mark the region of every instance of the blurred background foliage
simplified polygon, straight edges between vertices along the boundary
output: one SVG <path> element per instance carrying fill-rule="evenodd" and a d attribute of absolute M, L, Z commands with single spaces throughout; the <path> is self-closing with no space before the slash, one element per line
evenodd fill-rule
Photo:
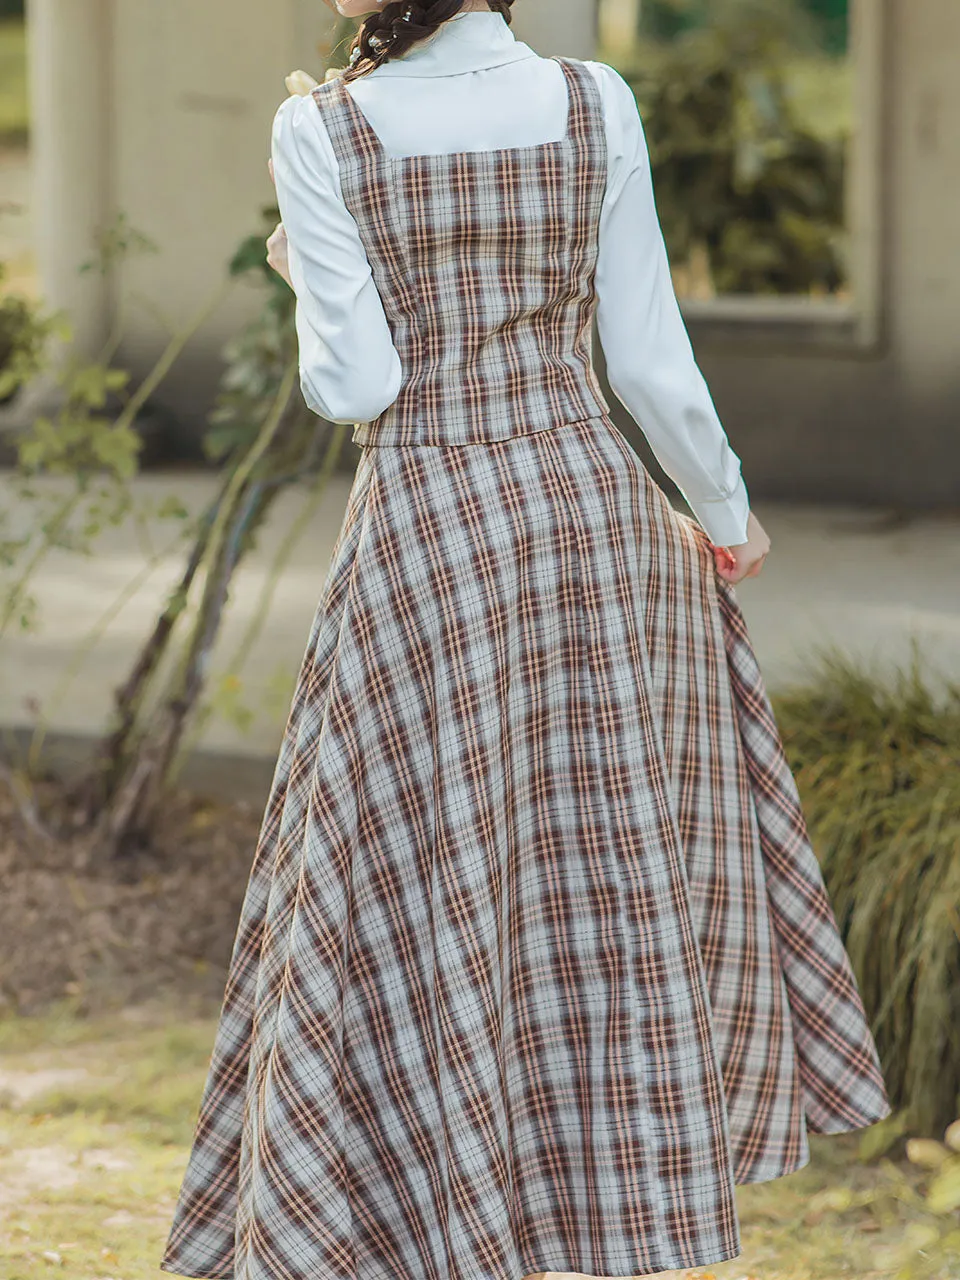
<path fill-rule="evenodd" d="M 0 0 L 0 146 L 22 147 L 28 142 L 28 116 L 26 52 L 26 34 L 23 20 L 9 0 Z"/>
<path fill-rule="evenodd" d="M 715 0 L 644 0 L 639 7 L 639 30 L 656 39 L 672 39 L 705 23 L 715 5 Z M 849 0 L 799 0 L 801 10 L 809 18 L 819 46 L 828 53 L 838 55 L 847 52 L 849 40 Z"/>
<path fill-rule="evenodd" d="M 220 385 L 202 441 L 207 458 L 222 471 L 222 484 L 199 519 L 189 522 L 180 503 L 153 515 L 184 523 L 182 571 L 114 697 L 110 727 L 71 794 L 76 828 L 92 832 L 89 848 L 103 864 L 145 838 L 192 742 L 189 735 L 214 711 L 207 671 L 237 567 L 250 551 L 275 500 L 296 487 L 303 508 L 272 564 L 259 607 L 232 660 L 229 674 L 235 677 L 249 655 L 287 561 L 322 498 L 327 481 L 339 461 L 347 433 L 344 425 L 322 424 L 307 407 L 298 388 L 294 292 L 266 262 L 265 240 L 280 215 L 275 203 L 260 210 L 261 226 L 239 244 L 214 292 L 188 324 L 174 332 L 153 367 L 137 385 L 116 361 L 127 315 L 123 307 L 107 345 L 92 359 L 79 359 L 69 346 L 73 336 L 65 317 L 29 300 L 0 298 L 0 399 L 16 394 L 40 372 L 51 374 L 58 389 L 56 410 L 8 430 L 14 456 L 8 483 L 20 521 L 0 508 L 0 632 L 34 629 L 38 615 L 32 587 L 40 566 L 54 549 L 90 555 L 97 537 L 131 515 L 142 524 L 148 514 L 131 487 L 141 468 L 144 438 L 141 426 L 154 394 L 200 324 L 238 283 L 258 288 L 264 301 L 252 320 L 226 345 Z M 105 272 L 117 259 L 156 248 L 121 216 L 100 238 L 97 255 L 87 266 Z M 27 772 L 38 769 L 45 728 L 41 722 L 31 741 Z M 64 490 L 51 493 L 36 482 L 52 475 L 65 479 Z M 67 344 L 65 360 L 48 339 L 57 336 Z M 99 623 L 87 642 L 99 638 Z"/>
<path fill-rule="evenodd" d="M 629 42 L 602 48 L 598 56 L 617 66 L 636 93 L 649 145 L 659 212 L 680 294 L 703 297 L 727 294 L 845 296 L 848 278 L 845 215 L 846 156 L 852 129 L 851 72 L 845 54 L 847 35 L 846 0 L 657 0 L 639 5 L 636 30 Z"/>
<path fill-rule="evenodd" d="M 746 1225 L 780 1261 L 803 1247 L 807 1277 L 834 1277 L 873 1233 L 895 1236 L 881 1265 L 896 1280 L 939 1280 L 960 1274 L 960 1136 L 952 1121 L 960 1111 L 960 692 L 937 707 L 916 673 L 892 692 L 856 668 L 830 664 L 810 685 L 774 700 L 824 876 L 877 1039 L 895 1115 L 862 1134 L 862 1155 L 872 1170 L 823 1166 L 770 1186 L 739 1189 L 757 1214 Z M 596 55 L 617 65 L 635 87 L 649 138 L 660 213 L 675 266 L 701 265 L 698 287 L 717 292 L 844 293 L 843 160 L 853 124 L 846 46 L 846 5 L 837 0 L 645 0 L 634 41 Z M 339 456 L 353 449 L 342 428 L 318 425 L 296 392 L 292 293 L 265 265 L 263 242 L 279 214 L 271 205 L 223 268 L 232 280 L 262 292 L 259 315 L 225 350 L 223 378 L 203 441 L 207 458 L 222 471 L 223 484 L 212 506 L 194 521 L 174 506 L 166 515 L 182 531 L 183 573 L 130 671 L 118 673 L 116 726 L 103 744 L 79 814 L 89 826 L 107 816 L 93 845 L 116 855 L 128 836 L 144 836 L 177 775 L 173 764 L 209 714 L 226 714 L 223 692 L 204 675 L 234 571 L 252 547 L 275 500 L 303 503 L 291 534 L 302 534 Z M 142 460 L 136 432 L 147 400 L 108 355 L 69 374 L 64 413 L 23 433 L 12 475 L 28 502 L 30 486 L 70 462 L 78 487 L 65 493 L 64 510 L 75 511 L 92 477 L 116 481 L 75 531 L 58 512 L 39 509 L 30 544 L 0 528 L 0 611 L 29 624 L 29 576 L 48 547 L 68 545 L 83 553 L 101 526 L 125 509 L 130 481 Z M 39 306 L 13 299 L 0 312 L 0 401 L 45 364 L 58 321 Z M 121 1109 L 128 1097 L 112 1086 L 92 1099 L 39 1100 L 21 1130 L 47 1143 L 66 1141 L 51 1125 L 66 1113 L 82 1118 L 76 1141 L 108 1146 L 122 1116 L 102 1117 L 102 1096 Z M 147 1186 L 173 1189 L 167 1119 L 181 1140 L 192 1131 L 185 1108 L 200 1083 L 210 1029 L 198 1032 L 196 1082 L 167 1096 L 151 1087 L 168 1069 L 134 1076 L 128 1101 L 140 1124 L 145 1085 L 169 1112 Z M 91 1265 L 101 1262 L 102 1187 L 91 1190 L 88 1234 L 84 1204 L 66 1206 L 75 1217 L 49 1224 L 50 1240 L 90 1240 Z M 269 569 L 250 629 L 228 663 L 228 679 L 237 678 L 293 545 L 287 539 Z M 2 21 L 21 5 L 0 0 L 0 133 L 4 95 L 14 80 L 3 78 L 4 47 L 22 59 L 23 25 Z M 323 58 L 342 66 L 354 25 L 344 20 Z M 149 793 L 129 785 L 145 762 L 156 774 Z M 144 1237 L 142 1274 L 155 1266 L 156 1239 Z M 130 1217 L 145 1233 L 154 1229 L 135 1197 Z M 177 660 L 172 676 L 158 661 L 164 648 Z M 25 124 L 22 83 L 11 97 Z M 9 1126 L 18 1122 L 0 1097 L 0 1118 Z M 154 722 L 156 707 L 180 717 Z M 183 1044 L 176 1042 L 173 1059 L 182 1068 Z M 928 1175 L 918 1191 L 913 1166 Z M 124 1174 L 125 1195 L 139 1185 Z"/>
<path fill-rule="evenodd" d="M 707 298 L 722 294 L 848 296 L 848 236 L 845 221 L 846 158 L 853 130 L 852 70 L 848 54 L 848 0 L 600 0 L 601 13 L 614 9 L 635 13 L 633 28 L 597 50 L 597 57 L 618 67 L 636 92 L 650 145 L 658 205 L 679 294 Z M 22 144 L 28 137 L 23 0 L 0 0 L 0 143 Z M 329 46 L 318 51 L 329 66 L 343 66 L 356 23 L 346 18 L 339 23 Z"/>
<path fill-rule="evenodd" d="M 916 648 L 912 664 L 891 682 L 881 680 L 848 657 L 827 652 L 821 660 L 816 679 L 791 693 L 784 691 L 773 700 L 786 751 L 800 791 L 812 840 L 871 1022 L 892 1103 L 904 1114 L 897 1118 L 918 1134 L 937 1135 L 960 1114 L 960 685 L 950 685 L 940 701 L 925 682 Z"/>

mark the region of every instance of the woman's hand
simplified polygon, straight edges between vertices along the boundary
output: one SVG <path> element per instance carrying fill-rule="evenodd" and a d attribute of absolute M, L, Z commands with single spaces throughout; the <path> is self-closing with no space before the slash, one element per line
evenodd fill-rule
<path fill-rule="evenodd" d="M 280 221 L 266 242 L 267 252 L 267 263 L 293 288 L 289 270 L 288 243 L 285 228 Z M 271 179 L 275 182 L 272 159 L 268 159 L 268 168 Z"/>
<path fill-rule="evenodd" d="M 752 511 L 748 514 L 747 539 L 746 543 L 723 547 L 710 544 L 715 555 L 717 571 L 720 576 L 733 585 L 745 578 L 759 576 L 771 544 L 768 536 Z"/>
<path fill-rule="evenodd" d="M 266 242 L 268 264 L 293 288 L 289 270 L 288 241 L 282 221 L 276 227 Z"/>

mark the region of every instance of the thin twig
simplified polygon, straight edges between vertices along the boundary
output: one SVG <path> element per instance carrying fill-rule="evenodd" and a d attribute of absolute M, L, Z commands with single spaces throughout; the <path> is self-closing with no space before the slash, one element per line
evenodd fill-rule
<path fill-rule="evenodd" d="M 126 604 L 132 599 L 158 567 L 183 538 L 184 534 L 182 529 L 177 538 L 160 551 L 154 551 L 151 557 L 125 586 L 92 627 L 74 651 L 69 662 L 62 671 L 58 682 L 45 702 L 31 738 L 27 758 L 30 770 L 36 770 L 52 714 L 64 699 L 93 649 Z"/>
<path fill-rule="evenodd" d="M 56 838 L 46 827 L 41 820 L 34 800 L 19 774 L 4 763 L 0 761 L 0 780 L 7 785 L 21 818 L 30 831 L 41 839 L 45 844 L 52 845 L 57 843 Z"/>
<path fill-rule="evenodd" d="M 82 494 L 77 492 L 64 501 L 52 522 L 48 522 L 46 535 L 28 560 L 19 577 L 10 589 L 0 620 L 0 638 L 4 634 L 19 605 L 28 582 L 44 558 L 53 548 L 55 540 L 80 502 Z M 52 526 L 53 534 L 48 531 Z"/>
<path fill-rule="evenodd" d="M 324 498 L 328 482 L 339 458 L 347 429 L 345 424 L 338 424 L 331 435 L 321 468 L 317 475 L 304 505 L 281 542 L 269 568 L 254 608 L 252 619 L 226 668 L 230 673 L 237 674 L 243 669 L 269 615 L 273 599 L 283 570 L 296 546 Z M 208 704 L 199 710 L 195 717 L 188 742 L 183 745 L 185 753 L 197 744 L 214 709 Z"/>
<path fill-rule="evenodd" d="M 150 372 L 130 398 L 117 418 L 114 425 L 117 430 L 132 426 L 138 413 L 155 389 L 160 385 L 188 342 L 231 291 L 234 282 L 227 278 L 198 310 L 187 326 L 174 336 Z"/>

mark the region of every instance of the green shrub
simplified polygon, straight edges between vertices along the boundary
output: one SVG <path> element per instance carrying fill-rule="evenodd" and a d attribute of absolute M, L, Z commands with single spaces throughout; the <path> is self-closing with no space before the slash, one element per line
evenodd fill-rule
<path fill-rule="evenodd" d="M 11 146 L 22 146 L 27 142 L 29 134 L 27 76 L 27 54 L 25 25 L 22 20 L 5 18 L 0 10 L 0 144 Z"/>
<path fill-rule="evenodd" d="M 717 294 L 836 294 L 844 288 L 847 274 L 844 196 L 846 140 L 842 129 L 820 137 L 803 120 L 792 91 L 798 55 L 817 53 L 816 33 L 801 9 L 772 0 L 716 0 L 705 24 L 667 43 L 640 45 L 623 73 L 636 92 L 649 145 L 659 213 L 672 263 L 680 266 L 704 250 Z"/>
<path fill-rule="evenodd" d="M 0 406 L 14 398 L 21 388 L 41 371 L 46 361 L 46 347 L 51 336 L 64 333 L 65 319 L 60 313 L 46 313 L 41 304 L 15 294 L 0 294 Z M 0 287 L 6 277 L 6 266 L 0 261 Z"/>
<path fill-rule="evenodd" d="M 903 1108 L 912 1131 L 937 1136 L 960 1113 L 960 686 L 948 684 L 943 698 L 936 698 L 921 677 L 917 659 L 888 686 L 841 657 L 827 656 L 821 681 L 774 699 L 786 749 L 801 792 L 813 842 L 874 1030 L 894 1109 Z"/>
<path fill-rule="evenodd" d="M 713 0 L 645 0 L 641 6 L 640 25 L 643 33 L 657 39 L 669 39 L 702 25 L 709 20 Z M 812 20 L 818 43 L 823 50 L 834 55 L 846 53 L 849 43 L 849 0 L 799 0 L 799 6 Z"/>

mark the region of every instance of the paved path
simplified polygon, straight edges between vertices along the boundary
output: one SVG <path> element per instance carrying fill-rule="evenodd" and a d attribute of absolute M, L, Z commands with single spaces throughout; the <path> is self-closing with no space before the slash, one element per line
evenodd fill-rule
<path fill-rule="evenodd" d="M 878 513 L 757 502 L 755 510 L 772 538 L 773 550 L 761 577 L 741 584 L 738 591 L 770 689 L 801 678 L 816 644 L 833 643 L 882 668 L 909 663 L 911 636 L 919 640 L 936 687 L 945 677 L 960 682 L 960 518 L 956 515 L 929 516 L 895 528 Z M 59 552 L 48 557 L 36 581 L 41 626 L 38 633 L 4 639 L 0 648 L 0 725 L 26 724 L 43 705 L 54 729 L 83 735 L 103 726 L 111 690 L 126 671 L 180 565 L 176 558 L 168 557 L 118 613 L 67 689 L 57 689 L 89 632 L 144 566 L 144 551 L 130 528 L 106 535 L 94 559 Z M 341 476 L 330 484 L 322 511 L 312 519 L 278 585 L 265 625 L 232 697 L 234 707 L 250 712 L 248 727 L 221 715 L 209 723 L 200 742 L 206 747 L 257 758 L 275 753 L 309 628 L 343 514 L 351 479 Z M 251 621 L 261 612 L 260 594 L 268 580 L 270 561 L 300 504 L 294 495 L 263 533 L 258 549 L 241 570 L 213 668 L 222 673 Z M 168 492 L 181 496 L 191 510 L 199 510 L 212 489 L 212 479 L 203 475 L 153 476 L 138 480 L 139 496 L 156 503 Z M 172 535 L 172 526 L 152 524 L 151 536 L 161 547 Z M 4 480 L 0 476 L 0 503 L 4 500 Z"/>

